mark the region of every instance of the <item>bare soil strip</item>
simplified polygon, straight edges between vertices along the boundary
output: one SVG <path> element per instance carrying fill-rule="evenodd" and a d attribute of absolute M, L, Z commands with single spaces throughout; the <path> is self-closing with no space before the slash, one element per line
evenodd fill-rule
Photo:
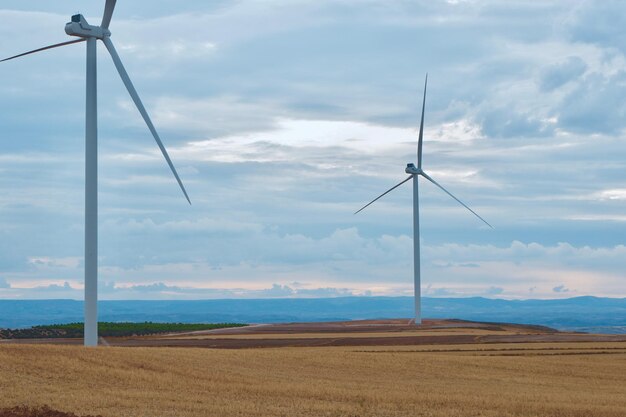
<path fill-rule="evenodd" d="M 456 320 L 425 320 L 421 326 L 410 325 L 408 318 L 394 320 L 372 320 L 320 323 L 296 323 L 255 325 L 244 327 L 144 336 L 122 337 L 108 337 L 104 342 L 111 346 L 138 347 L 199 347 L 219 349 L 305 347 L 352 346 L 402 346 L 515 343 L 616 342 L 626 341 L 626 335 L 601 335 L 558 331 L 544 326 L 523 325 L 503 323 L 485 323 Z M 33 339 L 29 340 L 5 340 L 0 343 L 58 344 L 82 344 L 81 339 Z"/>

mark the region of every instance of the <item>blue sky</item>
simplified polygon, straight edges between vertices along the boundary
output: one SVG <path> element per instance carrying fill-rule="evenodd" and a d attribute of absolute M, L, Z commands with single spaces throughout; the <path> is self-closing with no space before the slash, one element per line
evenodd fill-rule
<path fill-rule="evenodd" d="M 557 1 L 260 1 L 222 2 L 155 0 L 148 3 L 119 0 L 111 26 L 112 38 L 183 179 L 193 203 L 189 207 L 122 84 L 103 45 L 99 45 L 100 201 L 100 282 L 102 299 L 128 299 L 366 295 L 412 295 L 411 187 L 406 185 L 357 216 L 352 212 L 405 177 L 405 163 L 414 162 L 424 73 L 429 73 L 424 152 L 425 170 L 494 225 L 491 230 L 430 184 L 422 183 L 423 293 L 428 296 L 482 296 L 512 298 L 552 298 L 582 295 L 625 296 L 626 222 L 626 64 L 625 7 L 621 1 Z M 0 64 L 0 298 L 82 298 L 84 147 L 84 47 L 82 43 Z M 0 11 L 0 55 L 7 56 L 68 39 L 63 28 L 72 13 L 81 12 L 93 25 L 100 22 L 104 1 L 26 1 L 3 1 Z"/>

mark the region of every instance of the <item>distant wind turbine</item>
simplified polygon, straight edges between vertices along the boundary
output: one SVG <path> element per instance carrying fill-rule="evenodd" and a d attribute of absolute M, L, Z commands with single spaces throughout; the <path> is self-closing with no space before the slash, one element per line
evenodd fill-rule
<path fill-rule="evenodd" d="M 425 103 L 428 75 L 426 75 L 420 126 L 418 141 L 417 156 L 417 167 L 412 163 L 407 164 L 405 171 L 410 176 L 405 179 L 382 194 L 358 210 L 353 214 L 357 214 L 382 197 L 403 184 L 412 179 L 413 181 L 413 232 L 414 254 L 414 293 L 415 315 L 415 324 L 421 324 L 421 287 L 420 264 L 420 243 L 419 220 L 419 196 L 418 177 L 421 176 L 428 180 L 455 200 L 472 213 L 488 226 L 493 228 L 490 224 L 465 204 L 453 195 L 422 170 L 422 150 L 424 119 Z"/>
<path fill-rule="evenodd" d="M 101 25 L 97 26 L 89 25 L 83 16 L 78 14 L 71 17 L 71 22 L 66 24 L 65 31 L 68 35 L 78 37 L 79 39 L 56 44 L 33 50 L 1 60 L 2 62 L 38 52 L 76 43 L 86 42 L 87 57 L 86 62 L 86 122 L 85 139 L 86 143 L 85 176 L 85 257 L 84 261 L 85 269 L 85 304 L 84 345 L 89 346 L 96 346 L 98 342 L 97 297 L 98 242 L 97 231 L 98 220 L 97 195 L 97 69 L 96 50 L 97 40 L 101 40 L 109 52 L 122 80 L 141 115 L 147 125 L 189 204 L 190 200 L 183 184 L 157 132 L 118 55 L 110 38 L 111 34 L 109 27 L 117 0 L 107 0 Z"/>

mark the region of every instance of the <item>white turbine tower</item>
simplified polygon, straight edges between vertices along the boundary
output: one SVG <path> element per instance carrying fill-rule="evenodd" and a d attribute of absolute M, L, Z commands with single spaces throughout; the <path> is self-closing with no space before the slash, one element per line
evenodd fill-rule
<path fill-rule="evenodd" d="M 187 201 L 191 204 L 190 200 L 182 182 L 124 67 L 110 38 L 111 34 L 109 27 L 115 6 L 117 0 L 107 0 L 101 25 L 97 26 L 89 25 L 83 16 L 79 14 L 72 16 L 71 21 L 65 25 L 65 31 L 68 35 L 78 37 L 79 39 L 52 45 L 30 51 L 1 60 L 1 62 L 38 52 L 75 43 L 86 42 L 86 121 L 85 140 L 86 144 L 85 163 L 85 257 L 84 261 L 85 275 L 85 295 L 84 312 L 85 316 L 84 333 L 84 345 L 89 346 L 96 346 L 98 341 L 97 297 L 98 241 L 97 228 L 98 224 L 97 183 L 97 71 L 96 50 L 97 40 L 101 40 L 109 52 L 123 82 L 136 106 L 148 127 L 176 179 Z"/>
<path fill-rule="evenodd" d="M 422 150 L 424 118 L 426 91 L 428 76 L 426 74 L 420 127 L 418 140 L 417 157 L 417 167 L 412 163 L 407 164 L 405 171 L 409 176 L 405 179 L 382 194 L 358 210 L 355 215 L 382 197 L 406 182 L 413 179 L 413 232 L 414 254 L 414 293 L 415 315 L 415 324 L 421 324 L 421 287 L 420 264 L 420 243 L 419 220 L 419 192 L 418 177 L 422 176 L 446 193 L 490 227 L 493 228 L 490 224 L 465 204 L 453 195 L 422 170 Z"/>

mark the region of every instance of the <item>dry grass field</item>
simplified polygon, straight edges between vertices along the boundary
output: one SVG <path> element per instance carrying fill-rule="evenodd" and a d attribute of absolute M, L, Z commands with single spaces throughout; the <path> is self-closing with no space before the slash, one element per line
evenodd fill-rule
<path fill-rule="evenodd" d="M 164 347 L 105 347 L 90 349 L 77 346 L 38 344 L 0 344 L 0 408 L 22 405 L 41 406 L 82 415 L 150 417 L 195 416 L 489 416 L 626 417 L 626 342 L 570 342 L 557 343 L 475 343 L 404 346 L 369 346 L 295 347 L 252 349 L 170 348 Z"/>

